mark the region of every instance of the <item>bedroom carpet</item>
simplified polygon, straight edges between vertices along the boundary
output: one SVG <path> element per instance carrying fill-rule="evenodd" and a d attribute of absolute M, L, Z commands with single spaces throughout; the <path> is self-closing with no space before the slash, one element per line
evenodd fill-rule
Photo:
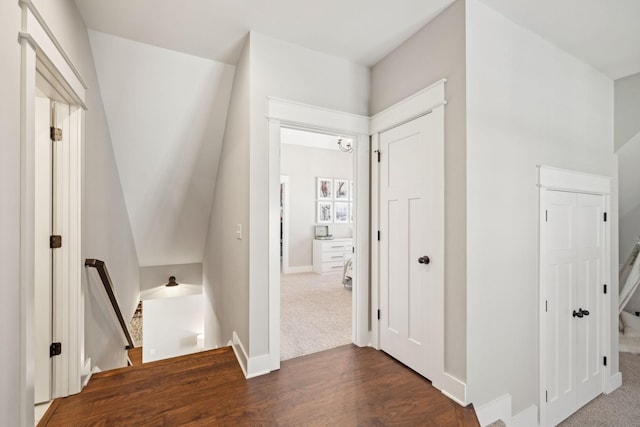
<path fill-rule="evenodd" d="M 351 291 L 342 286 L 342 273 L 333 273 L 321 275 L 313 273 L 303 273 L 299 274 L 281 274 L 281 361 L 337 347 L 352 342 Z"/>

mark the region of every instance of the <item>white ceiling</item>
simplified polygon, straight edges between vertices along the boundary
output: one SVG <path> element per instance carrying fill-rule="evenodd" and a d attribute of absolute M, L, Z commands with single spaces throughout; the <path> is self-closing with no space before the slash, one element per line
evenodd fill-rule
<path fill-rule="evenodd" d="M 313 1 L 287 0 L 182 0 L 75 0 L 86 24 L 92 29 L 137 41 L 231 64 L 236 64 L 245 37 L 250 30 L 366 65 L 373 65 L 450 4 L 454 0 L 333 0 Z M 486 4 L 540 35 L 615 79 L 640 71 L 640 0 L 481 0 Z"/>

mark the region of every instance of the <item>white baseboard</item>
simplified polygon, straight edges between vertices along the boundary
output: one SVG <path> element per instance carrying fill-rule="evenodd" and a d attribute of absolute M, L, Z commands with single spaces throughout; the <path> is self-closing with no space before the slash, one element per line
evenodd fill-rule
<path fill-rule="evenodd" d="M 462 406 L 466 406 L 468 403 L 466 399 L 466 384 L 453 376 L 445 372 L 442 379 L 439 384 L 433 383 L 434 387 L 438 388 L 442 393 L 457 403 Z"/>
<path fill-rule="evenodd" d="M 313 268 L 312 264 L 307 266 L 283 267 L 283 273 L 286 274 L 295 274 L 313 272 Z"/>
<path fill-rule="evenodd" d="M 509 427 L 511 420 L 511 394 L 506 394 L 501 397 L 485 405 L 475 408 L 478 420 L 481 426 L 486 426 L 496 421 L 501 420 Z"/>
<path fill-rule="evenodd" d="M 483 406 L 476 408 L 476 412 L 480 425 L 484 427 L 496 421 L 501 420 L 505 423 L 507 427 L 535 427 L 539 426 L 538 421 L 538 409 L 537 405 L 532 405 L 526 409 L 517 414 L 512 416 L 512 398 L 510 394 L 506 394 L 501 397 Z"/>
<path fill-rule="evenodd" d="M 607 382 L 606 387 L 605 393 L 608 394 L 612 392 L 618 388 L 622 385 L 622 377 L 621 372 L 617 372 L 617 373 L 609 377 Z"/>
<path fill-rule="evenodd" d="M 533 405 L 528 408 L 524 410 L 512 417 L 511 422 L 506 425 L 509 427 L 534 427 L 538 426 L 538 405 Z"/>
<path fill-rule="evenodd" d="M 232 335 L 232 339 L 229 343 L 233 350 L 244 374 L 246 379 L 266 374 L 270 372 L 270 355 L 268 354 L 251 357 L 248 356 L 242 343 L 235 330 Z"/>

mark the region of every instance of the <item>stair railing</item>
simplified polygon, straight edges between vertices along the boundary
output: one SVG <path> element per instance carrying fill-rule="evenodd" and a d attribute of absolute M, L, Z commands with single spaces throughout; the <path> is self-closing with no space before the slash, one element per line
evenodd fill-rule
<path fill-rule="evenodd" d="M 120 308 L 114 293 L 112 282 L 105 264 L 103 261 L 95 259 L 85 259 L 85 266 L 96 268 L 109 299 L 128 344 L 125 349 L 131 349 L 135 347 L 134 343 L 128 328 L 125 322 Z"/>

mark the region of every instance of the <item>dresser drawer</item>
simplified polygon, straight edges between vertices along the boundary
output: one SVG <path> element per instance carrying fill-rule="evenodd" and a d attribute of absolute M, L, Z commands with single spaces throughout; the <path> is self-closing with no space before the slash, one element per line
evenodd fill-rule
<path fill-rule="evenodd" d="M 342 251 L 329 252 L 325 252 L 323 251 L 321 255 L 321 262 L 334 262 L 338 261 L 342 262 L 344 261 L 345 253 Z"/>
<path fill-rule="evenodd" d="M 322 271 L 323 273 L 332 272 L 342 272 L 344 267 L 344 262 L 342 261 L 338 261 L 334 262 L 323 262 L 322 265 Z"/>

